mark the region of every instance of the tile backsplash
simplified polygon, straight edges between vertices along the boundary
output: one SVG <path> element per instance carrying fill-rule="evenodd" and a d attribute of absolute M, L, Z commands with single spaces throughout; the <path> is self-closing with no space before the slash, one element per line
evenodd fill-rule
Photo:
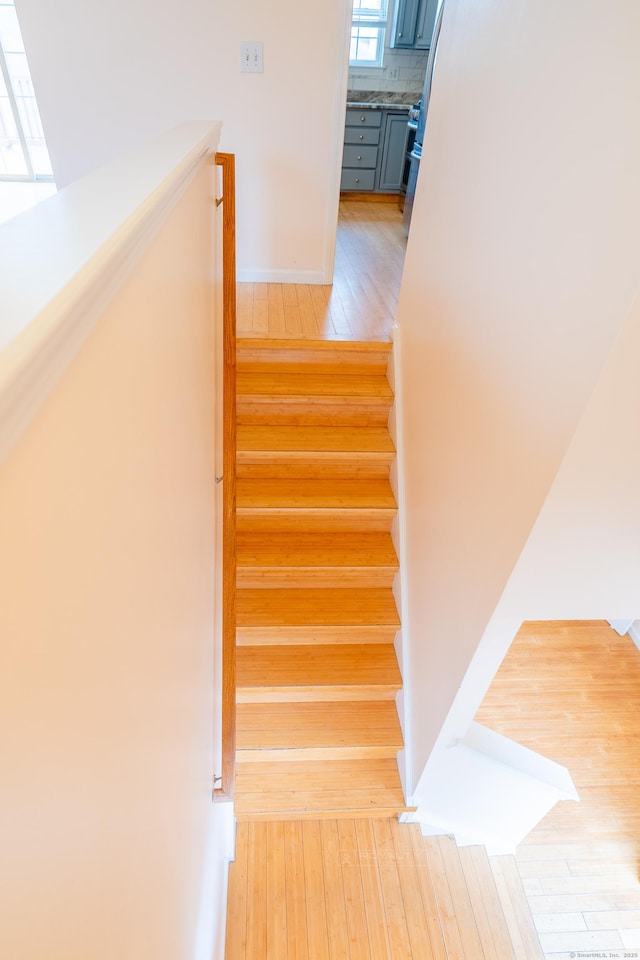
<path fill-rule="evenodd" d="M 426 69 L 428 51 L 402 50 L 385 47 L 383 62 L 384 67 L 368 69 L 349 67 L 349 85 L 350 90 L 367 90 L 372 89 L 399 93 L 416 92 L 419 97 L 422 90 Z"/>

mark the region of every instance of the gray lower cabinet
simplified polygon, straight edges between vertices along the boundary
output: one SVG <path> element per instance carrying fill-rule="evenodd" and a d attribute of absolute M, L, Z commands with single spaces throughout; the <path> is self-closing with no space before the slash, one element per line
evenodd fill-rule
<path fill-rule="evenodd" d="M 388 113 L 386 120 L 383 145 L 381 154 L 378 184 L 378 190 L 385 192 L 400 192 L 405 159 L 408 130 L 408 118 L 406 114 L 398 114 Z"/>
<path fill-rule="evenodd" d="M 408 112 L 391 109 L 374 109 L 366 108 L 347 108 L 342 165 L 341 191 L 359 191 L 400 193 L 406 144 Z"/>
<path fill-rule="evenodd" d="M 341 191 L 374 191 L 378 159 L 382 119 L 381 110 L 347 108 L 341 179 Z"/>

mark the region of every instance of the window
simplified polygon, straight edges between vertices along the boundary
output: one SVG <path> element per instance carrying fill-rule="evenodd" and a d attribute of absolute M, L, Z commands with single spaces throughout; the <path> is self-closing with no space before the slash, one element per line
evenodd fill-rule
<path fill-rule="evenodd" d="M 383 62 L 384 38 L 387 19 L 387 0 L 353 0 L 353 6 L 350 51 L 350 65 L 364 67 L 381 67 Z"/>
<path fill-rule="evenodd" d="M 0 0 L 0 180 L 53 180 L 53 176 L 17 17 L 13 1 Z"/>

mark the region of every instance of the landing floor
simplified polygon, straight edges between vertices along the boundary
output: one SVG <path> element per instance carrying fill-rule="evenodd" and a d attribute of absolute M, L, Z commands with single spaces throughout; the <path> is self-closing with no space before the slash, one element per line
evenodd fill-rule
<path fill-rule="evenodd" d="M 541 954 L 513 857 L 487 858 L 484 848 L 470 847 L 459 850 L 449 837 L 423 838 L 417 824 L 402 824 L 395 820 L 319 820 L 239 823 L 236 861 L 231 865 L 225 960 L 491 960 L 541 960 Z"/>
<path fill-rule="evenodd" d="M 248 337 L 329 340 L 388 340 L 395 315 L 406 247 L 401 214 L 396 203 L 374 203 L 358 201 L 341 201 L 336 252 L 336 265 L 333 285 L 238 283 L 238 309 L 237 332 L 239 338 Z"/>

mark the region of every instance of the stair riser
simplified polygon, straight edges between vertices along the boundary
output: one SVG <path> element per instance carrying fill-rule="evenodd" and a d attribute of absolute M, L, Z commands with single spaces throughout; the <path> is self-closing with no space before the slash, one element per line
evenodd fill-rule
<path fill-rule="evenodd" d="M 280 510 L 268 508 L 243 507 L 239 505 L 237 511 L 237 532 L 355 532 L 391 532 L 396 509 L 367 510 L 363 509 L 333 511 L 284 509 Z"/>
<path fill-rule="evenodd" d="M 239 426 L 271 424 L 277 425 L 336 426 L 371 426 L 382 427 L 387 425 L 391 404 L 386 400 L 372 400 L 368 398 L 350 397 L 339 398 L 311 397 L 260 397 L 239 395 L 237 399 L 237 422 Z"/>
<path fill-rule="evenodd" d="M 393 700 L 400 689 L 400 685 L 378 684 L 374 685 L 314 686 L 309 685 L 301 686 L 267 687 L 238 687 L 236 693 L 236 703 L 311 702 L 360 701 Z"/>
<path fill-rule="evenodd" d="M 257 809 L 250 809 L 246 811 L 238 806 L 237 801 L 233 812 L 237 822 L 257 821 L 264 822 L 281 821 L 322 820 L 363 819 L 387 819 L 398 816 L 403 813 L 412 813 L 418 808 L 405 806 L 381 807 L 355 808 L 337 807 L 331 809 L 313 810 L 285 806 L 276 812 L 263 812 Z"/>
<path fill-rule="evenodd" d="M 237 632 L 237 646 L 283 645 L 296 646 L 304 645 L 393 643 L 399 627 L 395 625 L 355 626 L 302 627 L 298 626 L 256 627 L 238 627 Z"/>
<path fill-rule="evenodd" d="M 357 377 L 386 376 L 387 370 L 387 359 L 373 356 L 369 359 L 367 355 L 355 355 L 344 363 L 340 362 L 337 354 L 329 355 L 325 361 L 321 358 L 309 359 L 293 354 L 289 357 L 282 356 L 266 363 L 263 358 L 255 356 L 250 358 L 245 351 L 238 355 L 236 366 L 238 373 L 272 374 L 277 373 L 288 373 L 299 370 L 301 366 L 310 375 L 328 375 L 352 376 Z"/>
<path fill-rule="evenodd" d="M 237 475 L 239 479 L 363 479 L 388 479 L 393 455 L 357 455 L 357 459 L 353 454 L 340 457 L 332 457 L 316 453 L 294 455 L 268 451 L 257 454 L 248 452 L 239 452 L 237 459 Z"/>
<path fill-rule="evenodd" d="M 248 568 L 237 566 L 237 588 L 257 589 L 266 588 L 318 588 L 322 587 L 339 589 L 348 587 L 361 588 L 391 588 L 398 567 L 352 567 L 272 567 Z"/>
<path fill-rule="evenodd" d="M 395 758 L 402 745 L 394 746 L 368 746 L 288 749 L 284 748 L 246 750 L 238 749 L 236 758 L 238 763 L 283 762 L 293 762 L 349 760 L 386 759 Z"/>

